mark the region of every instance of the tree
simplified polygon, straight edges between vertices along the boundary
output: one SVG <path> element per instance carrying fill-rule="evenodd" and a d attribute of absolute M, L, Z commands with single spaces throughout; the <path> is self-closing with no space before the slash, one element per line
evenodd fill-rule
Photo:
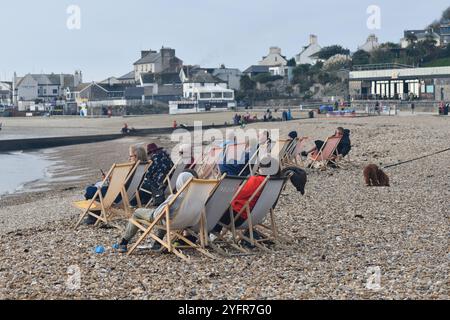
<path fill-rule="evenodd" d="M 370 59 L 371 55 L 367 52 L 363 50 L 359 50 L 355 52 L 352 57 L 353 61 L 353 65 L 365 65 L 370 63 Z"/>
<path fill-rule="evenodd" d="M 352 59 L 347 55 L 337 54 L 326 61 L 323 66 L 323 69 L 329 71 L 335 71 L 337 70 L 349 68 L 351 64 Z"/>
<path fill-rule="evenodd" d="M 444 10 L 443 15 L 442 13 L 441 23 L 443 23 L 448 20 L 450 20 L 450 7 L 448 7 L 448 8 Z"/>
<path fill-rule="evenodd" d="M 266 84 L 266 86 L 270 93 L 274 87 L 274 84 L 269 82 L 269 83 Z"/>
<path fill-rule="evenodd" d="M 370 59 L 370 63 L 373 64 L 377 64 L 394 63 L 395 61 L 395 54 L 389 50 L 384 49 L 380 48 L 373 51 L 372 51 Z"/>
<path fill-rule="evenodd" d="M 311 65 L 307 64 L 301 64 L 294 68 L 293 71 L 293 75 L 296 76 L 307 74 L 311 68 Z"/>
<path fill-rule="evenodd" d="M 264 84 L 265 83 L 271 82 L 282 79 L 284 77 L 277 75 L 273 75 L 269 73 L 262 73 L 254 77 L 254 81 L 260 83 Z"/>
<path fill-rule="evenodd" d="M 287 66 L 292 67 L 296 67 L 296 62 L 295 58 L 291 58 L 291 59 L 287 61 Z"/>
<path fill-rule="evenodd" d="M 242 91 L 247 92 L 254 90 L 256 87 L 256 82 L 251 79 L 248 75 L 245 75 L 241 77 L 240 82 L 240 87 Z"/>
<path fill-rule="evenodd" d="M 289 86 L 286 86 L 285 90 L 286 92 L 289 96 L 290 98 L 291 96 L 294 92 L 294 90 L 292 86 L 291 85 L 287 85 Z"/>
<path fill-rule="evenodd" d="M 418 40 L 417 36 L 413 33 L 408 33 L 405 38 L 405 39 L 409 44 L 410 45 L 414 44 Z"/>
<path fill-rule="evenodd" d="M 380 48 L 387 49 L 400 49 L 400 45 L 396 43 L 390 42 L 385 42 L 387 43 L 382 43 L 380 46 Z"/>
<path fill-rule="evenodd" d="M 326 60 L 333 56 L 338 55 L 336 54 L 348 55 L 350 54 L 350 50 L 346 49 L 339 45 L 335 45 L 331 46 L 325 47 L 319 52 L 318 57 L 321 59 Z"/>

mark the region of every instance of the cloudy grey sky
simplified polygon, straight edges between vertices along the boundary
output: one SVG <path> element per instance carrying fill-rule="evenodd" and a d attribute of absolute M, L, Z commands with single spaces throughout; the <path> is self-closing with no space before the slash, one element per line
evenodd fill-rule
<path fill-rule="evenodd" d="M 158 49 L 164 46 L 176 48 L 178 56 L 187 64 L 200 64 L 206 67 L 218 66 L 223 63 L 227 66 L 243 69 L 258 62 L 267 52 L 269 47 L 275 45 L 281 47 L 284 55 L 291 57 L 298 53 L 303 45 L 307 44 L 310 33 L 318 34 L 320 45 L 342 44 L 353 51 L 362 44 L 370 33 L 374 33 L 383 41 L 399 42 L 404 29 L 422 28 L 441 16 L 442 11 L 448 6 L 448 0 L 417 1 L 405 0 L 317 0 L 313 1 L 291 0 L 143 0 L 114 1 L 108 0 L 42 0 L 38 1 L 24 0 L 7 1 L 0 0 L 0 79 L 10 79 L 15 70 L 21 75 L 31 72 L 73 72 L 76 68 L 83 71 L 85 81 L 102 80 L 109 76 L 120 76 L 132 70 L 132 64 L 138 57 L 141 49 Z M 69 16 L 66 11 L 71 4 L 81 7 L 81 30 L 69 30 L 66 25 Z M 369 30 L 366 23 L 369 16 L 366 12 L 369 5 L 378 5 L 381 10 L 381 29 Z"/>

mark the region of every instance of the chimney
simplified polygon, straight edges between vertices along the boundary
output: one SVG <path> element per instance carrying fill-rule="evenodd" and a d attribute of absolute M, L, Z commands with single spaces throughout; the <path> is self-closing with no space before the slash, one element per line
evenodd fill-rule
<path fill-rule="evenodd" d="M 311 34 L 310 37 L 310 45 L 314 45 L 318 44 L 318 37 L 315 35 Z"/>
<path fill-rule="evenodd" d="M 277 47 L 270 47 L 270 54 L 281 54 L 281 48 Z"/>
<path fill-rule="evenodd" d="M 170 62 L 175 56 L 175 51 L 174 49 L 166 48 L 163 47 L 160 52 L 162 60 L 162 68 L 163 70 L 170 67 Z"/>
<path fill-rule="evenodd" d="M 80 70 L 76 70 L 74 76 L 74 87 L 78 87 L 77 86 L 82 83 L 82 72 Z"/>
<path fill-rule="evenodd" d="M 152 52 L 151 50 L 145 50 L 141 51 L 141 58 L 143 58 Z"/>

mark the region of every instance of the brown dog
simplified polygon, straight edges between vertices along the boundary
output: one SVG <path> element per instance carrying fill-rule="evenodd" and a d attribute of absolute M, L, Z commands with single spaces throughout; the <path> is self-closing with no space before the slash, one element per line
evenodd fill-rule
<path fill-rule="evenodd" d="M 371 164 L 367 166 L 366 166 L 363 171 L 365 182 L 367 186 L 385 186 L 389 187 L 390 186 L 389 182 L 389 178 L 377 165 Z"/>

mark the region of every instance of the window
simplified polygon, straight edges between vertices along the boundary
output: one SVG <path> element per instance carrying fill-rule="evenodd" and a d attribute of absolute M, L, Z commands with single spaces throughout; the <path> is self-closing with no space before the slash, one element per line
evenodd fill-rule
<path fill-rule="evenodd" d="M 213 92 L 213 98 L 217 99 L 221 99 L 222 97 L 222 92 Z"/>
<path fill-rule="evenodd" d="M 200 99 L 207 99 L 211 98 L 211 93 L 200 93 Z"/>
<path fill-rule="evenodd" d="M 426 88 L 426 93 L 430 93 L 433 94 L 434 92 L 434 85 L 427 85 Z"/>
<path fill-rule="evenodd" d="M 223 95 L 224 98 L 228 99 L 232 99 L 233 97 L 233 93 L 231 92 L 224 92 Z"/>
<path fill-rule="evenodd" d="M 58 91 L 57 89 L 53 89 L 53 94 L 56 95 L 57 95 Z"/>

